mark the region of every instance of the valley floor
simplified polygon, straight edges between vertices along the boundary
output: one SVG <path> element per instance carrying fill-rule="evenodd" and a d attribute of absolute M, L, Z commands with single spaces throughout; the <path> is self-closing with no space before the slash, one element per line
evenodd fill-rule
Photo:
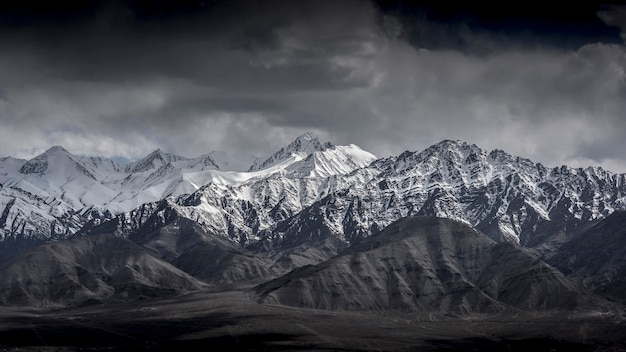
<path fill-rule="evenodd" d="M 390 312 L 361 312 L 327 311 L 258 304 L 250 300 L 246 291 L 228 291 L 224 292 L 201 292 L 171 299 L 145 300 L 128 304 L 108 304 L 58 310 L 45 310 L 10 308 L 0 308 L 0 351 L 141 350 L 204 350 L 219 346 L 219 350 L 312 351 L 449 351 L 458 350 L 491 351 L 626 351 L 626 321 L 610 313 L 551 314 L 483 316 L 458 318 Z"/>

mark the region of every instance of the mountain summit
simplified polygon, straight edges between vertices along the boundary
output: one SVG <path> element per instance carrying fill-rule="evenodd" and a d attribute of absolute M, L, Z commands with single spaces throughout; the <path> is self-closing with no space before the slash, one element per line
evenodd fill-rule
<path fill-rule="evenodd" d="M 159 149 L 157 149 L 145 157 L 126 166 L 129 173 L 137 173 L 144 172 L 150 170 L 154 170 L 159 168 L 165 166 L 170 163 L 183 160 L 189 160 L 183 157 L 171 154 L 165 153 Z"/>
<path fill-rule="evenodd" d="M 309 131 L 301 135 L 288 145 L 261 162 L 257 163 L 256 162 L 250 167 L 249 171 L 258 171 L 278 164 L 287 160 L 295 158 L 298 159 L 302 159 L 315 152 L 324 150 L 333 146 L 331 142 L 322 143 L 319 138 L 315 133 Z"/>

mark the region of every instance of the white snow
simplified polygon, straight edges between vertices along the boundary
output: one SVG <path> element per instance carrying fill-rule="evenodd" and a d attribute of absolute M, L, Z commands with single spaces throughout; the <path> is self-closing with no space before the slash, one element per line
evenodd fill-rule
<path fill-rule="evenodd" d="M 30 231 L 46 233 L 54 222 L 55 231 L 66 229 L 70 233 L 80 228 L 82 220 L 76 214 L 85 214 L 87 209 L 124 215 L 126 222 L 120 226 L 136 226 L 144 221 L 135 217 L 149 216 L 136 210 L 142 207 L 149 213 L 154 208 L 151 204 L 166 198 L 180 213 L 216 233 L 226 233 L 233 228 L 241 234 L 255 238 L 254 226 L 267 230 L 329 195 L 332 202 L 320 206 L 326 223 L 339 237 L 343 236 L 346 217 L 359 228 L 368 231 L 373 223 L 381 228 L 402 216 L 417 214 L 424 206 L 434 215 L 452 218 L 475 225 L 495 214 L 500 232 L 510 240 L 519 241 L 518 237 L 532 209 L 545 221 L 562 197 L 571 200 L 570 214 L 581 219 L 587 209 L 594 218 L 605 216 L 607 212 L 625 208 L 626 193 L 623 175 L 615 175 L 600 169 L 543 168 L 500 151 L 486 152 L 473 145 L 455 141 L 445 141 L 420 152 L 406 152 L 397 157 L 379 159 L 355 145 L 339 146 L 321 142 L 314 134 L 306 133 L 270 157 L 261 159 L 224 152 L 214 152 L 191 159 L 156 151 L 134 163 L 123 165 L 101 158 L 75 156 L 60 147 L 55 147 L 28 161 L 10 158 L 0 158 L 0 213 L 15 198 L 0 234 Z M 584 187 L 592 187 L 593 199 L 581 200 Z M 188 194 L 199 199 L 192 205 L 181 205 Z M 21 167 L 34 172 L 21 173 Z"/>

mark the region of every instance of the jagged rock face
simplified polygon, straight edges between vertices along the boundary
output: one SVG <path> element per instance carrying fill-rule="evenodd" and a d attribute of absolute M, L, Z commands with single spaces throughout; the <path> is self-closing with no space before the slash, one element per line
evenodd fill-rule
<path fill-rule="evenodd" d="M 259 171 L 281 163 L 291 158 L 296 157 L 304 158 L 316 152 L 324 150 L 333 146 L 330 142 L 322 143 L 316 135 L 310 131 L 297 138 L 291 143 L 263 161 L 254 163 L 249 169 L 248 171 Z"/>
<path fill-rule="evenodd" d="M 445 141 L 420 153 L 406 152 L 397 157 L 378 160 L 368 167 L 358 170 L 339 181 L 336 189 L 343 190 L 329 194 L 329 198 L 314 205 L 322 209 L 316 213 L 323 214 L 324 219 L 316 220 L 328 223 L 327 227 L 336 229 L 339 235 L 361 232 L 367 235 L 372 228 L 379 230 L 401 216 L 426 215 L 445 217 L 463 221 L 480 230 L 496 240 L 518 242 L 526 246 L 537 246 L 549 240 L 549 235 L 564 230 L 569 231 L 575 224 L 606 216 L 616 209 L 623 209 L 626 192 L 624 175 L 615 175 L 598 168 L 572 169 L 565 167 L 550 169 L 523 159 L 513 157 L 499 151 L 489 153 L 464 143 Z"/>
<path fill-rule="evenodd" d="M 619 301 L 626 302 L 626 212 L 622 211 L 611 214 L 605 219 L 588 225 L 579 232 L 577 236 L 562 246 L 556 255 L 550 258 L 548 262 L 569 276 L 578 280 L 591 290 Z"/>
<path fill-rule="evenodd" d="M 306 223 L 322 223 L 348 242 L 353 239 L 344 236 L 363 237 L 377 231 L 400 217 L 412 215 L 429 215 L 457 219 L 474 226 L 496 240 L 518 242 L 526 246 L 537 246 L 549 240 L 551 234 L 568 231 L 577 224 L 606 216 L 617 209 L 623 209 L 626 192 L 624 175 L 616 175 L 598 168 L 572 169 L 564 167 L 552 169 L 497 151 L 487 153 L 474 146 L 455 142 L 444 142 L 420 153 L 406 152 L 395 158 L 382 159 L 335 180 L 325 197 L 310 206 L 318 209 L 295 215 L 301 218 L 300 224 L 294 224 L 293 228 L 305 227 Z"/>
<path fill-rule="evenodd" d="M 494 239 L 519 242 L 525 245 L 535 245 L 535 237 L 541 232 L 536 230 L 546 222 L 556 222 L 564 224 L 570 221 L 585 221 L 610 214 L 613 210 L 623 208 L 626 192 L 624 175 L 615 175 L 600 169 L 577 169 L 563 168 L 549 169 L 524 159 L 513 157 L 500 151 L 486 152 L 473 145 L 457 142 L 445 141 L 419 153 L 406 152 L 397 157 L 379 160 L 367 168 L 356 172 L 373 173 L 367 169 L 381 170 L 363 189 L 351 188 L 351 203 L 356 198 L 369 209 L 362 211 L 367 215 L 367 220 L 384 225 L 390 222 L 385 219 L 413 215 L 431 215 L 461 220 L 479 229 Z"/>
<path fill-rule="evenodd" d="M 47 159 L 59 161 L 50 164 L 43 173 L 22 174 L 18 172 L 27 162 L 6 159 L 0 167 L 0 208 L 2 212 L 0 238 L 31 238 L 42 242 L 70 237 L 83 226 L 92 227 L 115 217 L 116 233 L 128 236 L 149 217 L 162 224 L 159 205 L 165 202 L 180 215 L 197 223 L 205 232 L 220 235 L 239 245 L 281 251 L 285 243 L 300 242 L 295 236 L 333 236 L 345 245 L 377 232 L 399 218 L 416 215 L 445 217 L 465 222 L 497 241 L 515 242 L 542 252 L 547 258 L 579 227 L 592 220 L 601 218 L 626 207 L 626 175 L 611 173 L 599 168 L 574 169 L 566 167 L 548 168 L 498 150 L 487 152 L 475 146 L 456 141 L 444 141 L 421 152 L 405 152 L 395 157 L 379 159 L 355 146 L 334 146 L 308 133 L 263 161 L 255 162 L 250 172 L 231 172 L 220 170 L 208 155 L 192 160 L 156 151 L 144 159 L 123 167 L 105 159 L 76 157 L 61 148 L 54 148 L 45 153 Z M 71 165 L 81 165 L 85 172 Z"/>
<path fill-rule="evenodd" d="M 529 311 L 571 309 L 577 306 L 580 293 L 561 273 L 515 245 L 508 243 L 497 243 L 466 225 L 455 221 L 428 217 L 412 217 L 397 221 L 381 232 L 354 244 L 337 257 L 315 266 L 302 267 L 280 278 L 256 287 L 255 291 L 260 302 L 283 304 L 309 308 L 363 310 L 389 310 L 438 312 L 449 314 L 485 313 L 513 309 Z"/>
<path fill-rule="evenodd" d="M 189 195 L 168 200 L 169 206 L 174 208 L 185 217 L 197 222 L 206 232 L 220 234 L 243 246 L 257 242 L 268 233 L 275 230 L 279 226 L 285 227 L 285 222 L 297 215 L 304 209 L 335 190 L 339 179 L 346 173 L 364 166 L 375 159 L 372 155 L 361 150 L 355 146 L 343 147 L 331 147 L 321 152 L 317 152 L 306 158 L 272 169 L 268 172 L 216 174 L 214 180 Z M 129 234 L 136 230 L 136 224 L 140 223 L 153 212 L 159 212 L 151 202 L 119 217 L 120 230 L 116 231 L 121 234 Z M 336 163 L 338 159 L 346 162 Z"/>
<path fill-rule="evenodd" d="M 312 161 L 328 157 L 337 147 L 318 152 L 270 176 L 248 178 L 239 184 L 212 182 L 187 197 L 182 197 L 174 202 L 181 212 L 211 233 L 222 234 L 242 246 L 279 252 L 293 244 L 304 241 L 322 243 L 326 237 L 332 236 L 347 244 L 376 232 L 401 217 L 415 215 L 439 216 L 459 220 L 473 226 L 497 241 L 515 242 L 530 247 L 537 247 L 548 257 L 580 225 L 623 208 L 626 192 L 624 176 L 594 168 L 580 169 L 561 168 L 549 169 L 524 159 L 513 157 L 500 151 L 486 152 L 475 146 L 459 142 L 445 141 L 420 153 L 406 152 L 397 157 L 378 160 L 365 167 L 353 168 L 351 172 L 318 177 L 303 177 L 311 172 L 292 171 L 307 169 Z"/>

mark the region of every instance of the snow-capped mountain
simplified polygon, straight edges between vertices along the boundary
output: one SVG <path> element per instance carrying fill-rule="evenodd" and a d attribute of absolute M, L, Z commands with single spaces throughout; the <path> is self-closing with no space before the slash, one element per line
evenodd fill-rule
<path fill-rule="evenodd" d="M 515 242 L 547 252 L 567 239 L 567 234 L 578 225 L 594 219 L 603 218 L 617 210 L 626 208 L 626 175 L 614 174 L 600 168 L 577 169 L 565 167 L 549 168 L 498 150 L 487 152 L 474 145 L 456 141 L 444 141 L 421 152 L 405 152 L 398 156 L 375 160 L 370 164 L 367 158 L 358 158 L 361 152 L 354 146 L 329 148 L 314 152 L 304 159 L 290 164 L 279 172 L 257 175 L 247 172 L 248 178 L 239 176 L 237 181 L 220 180 L 209 183 L 187 196 L 183 196 L 170 203 L 181 214 L 197 222 L 211 233 L 221 234 L 244 246 L 255 242 L 263 248 L 285 248 L 301 242 L 322 240 L 326 236 L 334 236 L 347 244 L 376 232 L 402 217 L 414 215 L 430 215 L 460 220 L 482 231 L 495 240 Z M 354 162 L 354 167 L 345 169 L 329 167 L 324 173 L 328 160 L 336 161 L 343 157 Z M 132 228 L 120 229 L 120 233 L 132 233 Z M 347 161 L 338 165 L 350 165 Z"/>
<path fill-rule="evenodd" d="M 184 175 L 191 173 L 200 173 L 219 168 L 209 155 L 191 159 L 165 153 L 159 150 L 154 151 L 144 158 L 126 165 L 121 165 L 111 160 L 102 158 L 76 156 L 61 147 L 56 146 L 28 161 L 4 157 L 0 162 L 0 207 L 4 210 L 0 223 L 0 240 L 8 236 L 41 239 L 53 238 L 58 235 L 65 237 L 75 232 L 87 221 L 94 219 L 107 219 L 117 214 L 131 210 L 147 202 L 157 201 L 164 198 L 192 192 L 201 186 L 189 181 Z"/>
<path fill-rule="evenodd" d="M 259 300 L 323 308 L 393 309 L 397 306 L 437 311 L 460 286 L 458 309 L 468 311 L 498 310 L 510 307 L 535 309 L 546 304 L 556 309 L 575 309 L 586 294 L 581 289 L 600 293 L 609 289 L 613 298 L 622 299 L 618 271 L 623 264 L 618 251 L 604 250 L 621 240 L 619 230 L 626 207 L 626 176 L 597 168 L 548 167 L 496 150 L 489 152 L 461 141 L 444 141 L 423 150 L 380 159 L 354 145 L 336 146 L 307 133 L 266 159 L 251 159 L 248 167 L 240 166 L 245 158 L 236 159 L 241 171 L 223 170 L 228 154 L 214 160 L 211 153 L 192 159 L 156 151 L 135 162 L 123 165 L 104 158 L 76 156 L 57 146 L 30 160 L 0 158 L 0 257 L 7 280 L 0 284 L 0 304 L 73 304 L 90 301 L 126 300 L 127 287 L 146 284 L 156 296 L 182 293 L 208 286 L 277 279 L 259 287 Z M 378 294 L 331 301 L 333 291 L 367 282 L 377 287 L 387 287 Z M 314 301 L 290 302 L 300 291 L 300 283 L 316 280 L 329 287 L 314 292 Z M 417 232 L 434 241 L 427 247 L 393 239 L 411 230 Z M 431 300 L 408 300 L 421 294 L 420 282 L 427 282 L 440 293 Z M 424 215 L 457 220 L 446 232 L 428 230 L 428 223 L 448 225 L 454 222 L 414 217 Z M 420 267 L 430 270 L 426 281 L 413 270 L 402 272 L 420 257 Z M 363 282 L 339 280 L 347 264 Z M 415 282 L 411 287 L 388 285 L 387 272 L 398 273 L 397 282 Z M 109 259 L 108 248 L 128 249 L 119 261 Z M 52 262 L 50 270 L 28 272 L 27 267 Z M 596 247 L 609 254 L 608 258 L 595 259 Z M 17 277 L 28 277 L 14 292 Z M 554 263 L 562 273 L 544 263 L 540 258 Z M 366 270 L 351 266 L 355 261 L 364 263 Z M 66 278 L 50 286 L 50 277 Z M 31 248 L 40 242 L 50 242 L 68 240 Z M 587 247 L 586 240 L 599 242 Z M 397 299 L 386 299 L 404 291 Z M 410 227 L 399 232 L 393 227 Z M 122 265 L 128 259 L 134 266 Z"/>
<path fill-rule="evenodd" d="M 371 179 L 362 187 L 344 187 L 345 192 L 331 195 L 316 213 L 323 217 L 320 221 L 341 235 L 368 235 L 374 229 L 381 229 L 395 219 L 410 215 L 431 215 L 459 220 L 469 224 L 496 240 L 518 242 L 526 246 L 549 252 L 565 240 L 576 226 L 596 218 L 603 218 L 614 211 L 625 207 L 626 194 L 625 175 L 616 175 L 600 168 L 575 169 L 567 167 L 548 168 L 525 159 L 512 156 L 498 150 L 487 152 L 475 146 L 460 142 L 444 141 L 421 152 L 406 152 L 397 157 L 379 160 L 368 167 L 357 171 L 351 176 L 360 179 Z M 335 213 L 331 219 L 324 214 Z"/>
<path fill-rule="evenodd" d="M 87 223 L 90 228 L 117 216 L 115 232 L 124 237 L 129 236 L 149 219 L 157 225 L 166 222 L 165 212 L 195 221 L 204 231 L 225 237 L 240 245 L 276 250 L 304 241 L 322 241 L 329 235 L 347 244 L 378 231 L 400 218 L 413 215 L 431 215 L 459 220 L 483 232 L 494 240 L 517 242 L 544 252 L 564 241 L 573 228 L 590 220 L 603 218 L 615 211 L 626 208 L 626 175 L 613 173 L 599 168 L 574 169 L 566 166 L 551 168 L 496 150 L 489 152 L 461 141 L 444 141 L 419 152 L 405 152 L 397 156 L 380 159 L 354 145 L 340 146 L 322 142 L 313 133 L 306 133 L 270 157 L 253 160 L 248 172 L 223 170 L 210 154 L 193 159 L 168 154 L 158 150 L 131 164 L 121 165 L 106 159 L 74 156 L 58 146 L 28 161 L 4 157 L 0 166 L 0 222 L 2 240 L 8 237 L 32 237 L 46 240 L 71 236 Z"/>
<path fill-rule="evenodd" d="M 259 166 L 258 158 L 249 157 L 250 164 L 245 168 L 240 165 L 247 159 L 232 153 L 214 152 L 191 159 L 156 150 L 140 160 L 124 165 L 103 158 L 76 156 L 61 147 L 54 147 L 28 161 L 7 157 L 0 159 L 0 208 L 2 212 L 0 219 L 0 240 L 10 237 L 44 240 L 66 237 L 76 232 L 86 223 L 92 220 L 99 222 L 140 207 L 144 204 L 191 194 L 200 189 L 216 187 L 222 192 L 242 184 L 249 184 L 272 177 L 309 177 L 316 178 L 344 174 L 369 164 L 375 157 L 355 146 L 335 147 L 328 143 L 321 143 L 313 133 L 305 133 L 287 147 L 270 157 Z M 224 165 L 232 165 L 240 169 L 256 169 L 252 172 L 222 171 Z M 217 162 L 212 155 L 219 157 Z"/>
<path fill-rule="evenodd" d="M 260 240 L 259 233 L 270 229 L 297 214 L 334 191 L 342 178 L 351 173 L 370 164 L 376 157 L 354 145 L 344 146 L 332 146 L 327 143 L 325 148 L 313 152 L 305 157 L 296 153 L 260 171 L 238 172 L 210 171 L 202 181 L 206 184 L 193 193 L 168 200 L 167 206 L 170 210 L 198 223 L 208 232 L 223 235 L 242 245 Z M 123 214 L 124 221 L 119 221 L 118 233 L 127 236 L 136 231 L 143 222 L 136 219 L 136 210 Z M 148 210 L 157 207 L 155 202 L 141 206 L 140 214 L 149 214 Z M 285 155 L 284 148 L 267 160 L 278 160 Z M 190 180 L 199 174 L 190 174 L 185 176 Z M 293 144 L 304 137 L 299 137 Z M 163 224 L 167 220 L 162 218 Z M 318 140 L 317 145 L 322 145 Z"/>
<path fill-rule="evenodd" d="M 263 161 L 256 161 L 249 169 L 249 171 L 258 171 L 282 163 L 292 161 L 290 162 L 301 160 L 314 153 L 320 151 L 322 151 L 333 146 L 330 142 L 322 143 L 314 133 L 310 132 L 307 132 L 297 138 L 291 143 Z"/>
<path fill-rule="evenodd" d="M 372 178 L 364 187 L 351 187 L 348 198 L 353 205 L 358 199 L 358 208 L 365 208 L 355 214 L 356 221 L 376 224 L 379 228 L 388 224 L 390 219 L 411 215 L 432 215 L 460 220 L 480 230 L 495 239 L 519 242 L 525 245 L 537 245 L 536 237 L 549 229 L 541 227 L 548 223 L 566 224 L 570 220 L 586 221 L 605 217 L 617 209 L 624 209 L 626 201 L 626 180 L 624 174 L 618 175 L 599 168 L 576 169 L 567 167 L 548 168 L 525 159 L 513 156 L 499 150 L 488 152 L 473 145 L 457 141 L 444 141 L 421 152 L 405 152 L 398 156 L 379 160 L 351 176 L 360 179 Z"/>

